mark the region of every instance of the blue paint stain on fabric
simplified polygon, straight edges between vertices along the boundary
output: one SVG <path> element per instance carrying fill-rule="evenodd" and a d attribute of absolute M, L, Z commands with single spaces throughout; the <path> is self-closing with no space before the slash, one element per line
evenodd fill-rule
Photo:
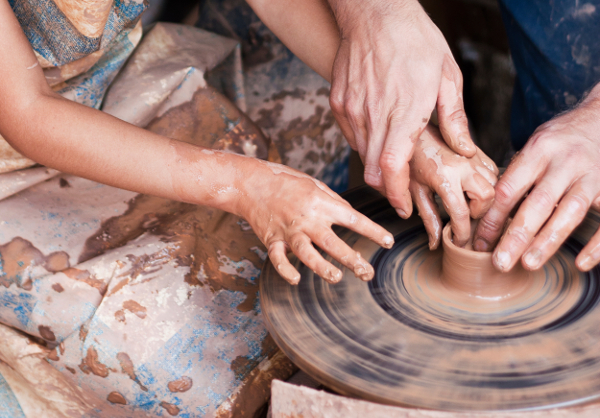
<path fill-rule="evenodd" d="M 0 418 L 25 418 L 23 411 L 17 399 L 12 390 L 6 381 L 0 373 Z"/>
<path fill-rule="evenodd" d="M 67 81 L 67 86 L 57 92 L 60 94 L 66 94 L 70 93 L 74 95 L 74 101 L 87 106 L 99 109 L 103 99 L 110 84 L 114 79 L 135 47 L 128 39 L 129 31 L 123 31 L 110 49 L 106 51 L 97 63 L 85 73 Z"/>
<path fill-rule="evenodd" d="M 585 2 L 575 2 L 568 0 L 557 0 L 550 2 L 543 0 L 522 1 L 518 0 L 500 0 L 501 12 L 507 32 L 512 55 L 517 74 L 513 97 L 511 116 L 511 137 L 515 149 L 520 149 L 537 127 L 558 114 L 573 107 L 596 83 L 600 82 L 600 44 L 597 37 L 600 32 L 600 0 L 589 0 Z"/>
<path fill-rule="evenodd" d="M 19 324 L 14 324 L 24 331 L 27 331 L 31 321 L 30 317 L 33 311 L 35 304 L 35 296 L 25 292 L 20 292 L 17 294 L 7 289 L 6 291 L 0 292 L 0 305 L 13 313 L 19 322 Z M 2 312 L 6 312 L 2 309 L 0 312 L 0 322 L 12 324 L 9 318 L 3 318 Z"/>

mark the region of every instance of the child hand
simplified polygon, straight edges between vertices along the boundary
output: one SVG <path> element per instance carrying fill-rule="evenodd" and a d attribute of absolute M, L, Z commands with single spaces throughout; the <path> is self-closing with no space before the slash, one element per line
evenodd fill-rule
<path fill-rule="evenodd" d="M 332 224 L 340 225 L 365 236 L 385 248 L 391 248 L 394 241 L 392 235 L 383 228 L 352 208 L 349 204 L 321 182 L 301 172 L 279 164 L 261 162 L 260 170 L 255 170 L 246 182 L 244 197 L 240 202 L 239 212 L 250 224 L 257 235 L 267 247 L 269 256 L 278 273 L 291 284 L 299 284 L 300 274 L 287 259 L 287 252 L 291 250 L 302 262 L 329 283 L 338 283 L 342 277 L 342 272 L 323 258 L 319 252 L 313 247 L 313 243 L 349 269 L 361 280 L 371 280 L 374 275 L 373 267 L 357 252 L 352 249 L 332 231 Z"/>
<path fill-rule="evenodd" d="M 492 204 L 495 194 L 494 189 L 499 171 L 493 161 L 478 148 L 474 157 L 466 158 L 458 155 L 445 144 L 438 129 L 429 125 L 417 141 L 410 165 L 411 170 L 409 188 L 429 236 L 429 249 L 437 249 L 441 238 L 442 224 L 437 205 L 434 199 L 434 192 L 439 195 L 450 218 L 454 243 L 460 247 L 464 246 L 470 237 L 470 218 L 478 219 L 484 215 Z"/>

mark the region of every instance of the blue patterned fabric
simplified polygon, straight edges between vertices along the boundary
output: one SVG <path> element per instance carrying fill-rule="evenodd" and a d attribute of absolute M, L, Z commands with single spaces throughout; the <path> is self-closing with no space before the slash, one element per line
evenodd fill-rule
<path fill-rule="evenodd" d="M 14 394 L 12 390 L 6 381 L 0 373 L 0 418 L 26 418 L 21 408 L 19 403 Z"/>
<path fill-rule="evenodd" d="M 42 65 L 46 74 L 50 74 L 51 79 L 58 78 L 58 83 L 55 88 L 59 94 L 77 102 L 95 108 L 100 108 L 108 87 L 136 46 L 131 41 L 130 36 L 147 5 L 146 1 L 140 2 L 133 0 L 114 0 L 109 10 L 101 11 L 106 20 L 99 36 L 91 37 L 83 35 L 72 22 L 70 18 L 77 15 L 75 8 L 71 10 L 61 10 L 53 0 L 9 0 L 12 8 L 34 51 L 45 61 Z M 86 58 L 97 52 L 103 53 L 88 71 L 83 62 L 82 69 L 76 67 L 65 69 L 64 67 Z M 96 4 L 92 3 L 86 6 L 102 6 L 104 0 L 99 0 Z M 91 15 L 90 22 L 94 22 Z"/>
<path fill-rule="evenodd" d="M 58 66 L 83 58 L 94 52 L 104 48 L 111 43 L 126 29 L 132 29 L 147 6 L 146 2 L 140 3 L 129 0 L 116 0 L 113 5 L 103 32 L 99 37 L 88 37 L 80 33 L 65 14 L 56 5 L 53 0 L 8 0 L 26 35 L 34 50 L 53 65 Z"/>

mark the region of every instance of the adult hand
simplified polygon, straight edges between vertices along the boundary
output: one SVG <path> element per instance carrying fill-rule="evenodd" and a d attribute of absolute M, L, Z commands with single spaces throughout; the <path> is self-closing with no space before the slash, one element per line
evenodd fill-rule
<path fill-rule="evenodd" d="M 494 198 L 494 186 L 497 181 L 498 170 L 494 162 L 479 149 L 472 158 L 464 158 L 451 150 L 443 141 L 437 128 L 429 125 L 416 143 L 414 154 L 410 162 L 411 174 L 410 189 L 428 234 L 430 250 L 437 249 L 441 240 L 442 222 L 434 196 L 434 192 L 439 195 L 447 212 L 450 216 L 454 243 L 460 247 L 464 246 L 471 237 L 471 218 L 477 219 L 483 216 L 491 206 Z"/>
<path fill-rule="evenodd" d="M 347 0 L 329 0 L 340 30 L 341 42 L 333 67 L 330 102 L 333 113 L 350 145 L 359 152 L 365 166 L 365 182 L 386 196 L 401 217 L 406 218 L 412 213 L 412 203 L 409 190 L 409 161 L 413 152 L 413 146 L 425 128 L 436 105 L 441 132 L 445 141 L 453 151 L 466 157 L 475 156 L 476 148 L 470 137 L 462 97 L 462 75 L 442 34 L 416 0 L 368 0 L 352 2 Z"/>
<path fill-rule="evenodd" d="M 511 163 L 497 184 L 495 202 L 479 223 L 474 238 L 474 248 L 478 251 L 488 251 L 493 248 L 505 227 L 506 222 L 512 210 L 524 196 L 528 193 L 494 251 L 493 262 L 500 271 L 508 271 L 522 258 L 523 267 L 534 270 L 540 268 L 557 250 L 574 229 L 581 223 L 590 207 L 600 211 L 600 84 L 581 104 L 574 109 L 551 120 L 538 128 L 523 149 Z M 576 266 L 586 272 L 600 261 L 600 231 L 596 233 L 577 257 Z"/>

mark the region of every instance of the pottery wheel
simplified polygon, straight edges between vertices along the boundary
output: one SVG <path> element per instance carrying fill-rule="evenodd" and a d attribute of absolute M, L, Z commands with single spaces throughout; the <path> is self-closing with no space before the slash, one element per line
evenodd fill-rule
<path fill-rule="evenodd" d="M 592 212 L 558 252 L 531 281 L 521 297 L 507 304 L 493 300 L 484 300 L 476 306 L 465 306 L 440 292 L 427 279 L 441 263 L 441 250 L 431 255 L 427 245 L 427 236 L 419 216 L 401 220 L 383 197 L 365 186 L 343 196 L 357 209 L 393 233 L 396 241 L 393 249 L 385 250 L 363 237 L 344 229 L 336 230 L 342 239 L 373 264 L 376 274 L 372 282 L 363 282 L 338 263 L 332 262 L 344 272 L 343 281 L 331 286 L 296 260 L 295 265 L 303 276 L 298 287 L 287 284 L 269 263 L 265 266 L 260 283 L 262 309 L 273 338 L 294 363 L 325 385 L 341 393 L 381 403 L 442 410 L 476 411 L 524 410 L 568 406 L 596 400 L 600 397 L 600 305 L 599 268 L 587 273 L 579 273 L 574 266 L 574 258 L 600 224 L 600 216 Z M 429 259 L 427 266 L 420 261 Z"/>

